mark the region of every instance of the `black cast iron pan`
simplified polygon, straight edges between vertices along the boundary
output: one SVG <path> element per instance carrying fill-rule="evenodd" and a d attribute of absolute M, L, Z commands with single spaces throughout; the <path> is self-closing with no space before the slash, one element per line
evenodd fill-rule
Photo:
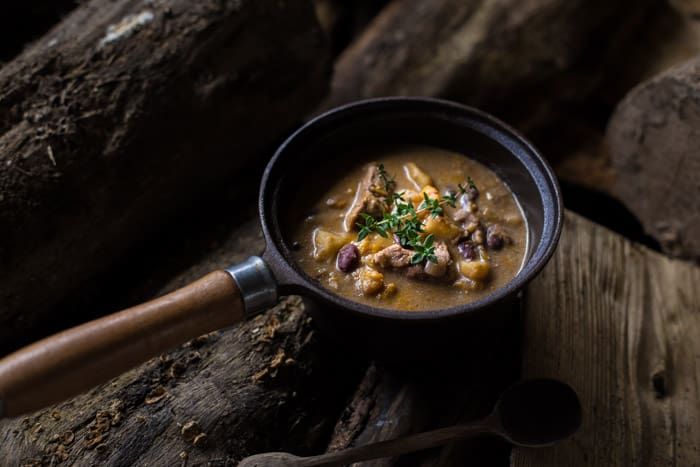
<path fill-rule="evenodd" d="M 449 352 L 477 335 L 498 337 L 499 328 L 511 319 L 515 296 L 543 268 L 555 249 L 562 226 L 562 206 L 558 186 L 551 169 L 531 144 L 502 122 L 478 110 L 449 102 L 423 98 L 382 98 L 353 103 L 328 112 L 307 123 L 282 144 L 266 168 L 260 188 L 259 211 L 267 246 L 262 258 L 254 257 L 225 271 L 217 271 L 184 288 L 157 299 L 59 333 L 20 350 L 0 360 L 0 416 L 18 416 L 78 394 L 121 373 L 147 359 L 196 336 L 240 322 L 275 304 L 279 295 L 298 294 L 306 297 L 318 326 L 327 334 L 359 344 L 362 350 L 396 362 L 433 357 L 436 352 Z M 481 300 L 456 307 L 418 312 L 404 312 L 371 307 L 339 297 L 321 286 L 295 264 L 288 240 L 290 226 L 284 224 L 285 214 L 299 201 L 297 182 L 303 172 L 320 160 L 331 160 L 351 148 L 374 147 L 393 143 L 430 145 L 469 155 L 495 171 L 514 192 L 526 216 L 529 239 L 524 266 L 511 282 Z"/>

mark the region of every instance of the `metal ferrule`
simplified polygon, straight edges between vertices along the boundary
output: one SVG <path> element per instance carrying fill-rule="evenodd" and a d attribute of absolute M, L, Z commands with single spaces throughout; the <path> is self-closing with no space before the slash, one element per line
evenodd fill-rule
<path fill-rule="evenodd" d="M 225 272 L 229 273 L 236 283 L 240 291 L 244 303 L 246 319 L 253 316 L 276 304 L 278 297 L 276 281 L 272 273 L 263 260 L 260 257 L 254 256 L 244 262 L 227 268 Z"/>

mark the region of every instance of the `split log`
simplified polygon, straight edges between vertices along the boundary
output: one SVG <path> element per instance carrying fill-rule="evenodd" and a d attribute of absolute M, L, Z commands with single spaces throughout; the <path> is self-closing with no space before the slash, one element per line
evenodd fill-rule
<path fill-rule="evenodd" d="M 287 450 L 306 454 L 322 450 L 337 418 L 362 373 L 362 361 L 325 341 L 317 334 L 298 297 L 289 297 L 269 312 L 234 328 L 200 337 L 86 394 L 23 418 L 0 421 L 0 457 L 3 465 L 95 465 L 117 467 L 137 465 L 211 465 L 232 466 L 246 455 L 273 450 Z M 231 228 L 221 245 L 206 254 L 204 259 L 172 279 L 161 292 L 165 293 L 210 271 L 261 253 L 264 245 L 257 219 L 249 219 Z"/>
<path fill-rule="evenodd" d="M 666 252 L 676 256 L 700 258 L 700 200 L 698 182 L 700 167 L 700 87 L 696 78 L 700 72 L 700 57 L 669 70 L 635 88 L 619 105 L 610 121 L 606 134 L 612 166 L 617 176 L 611 191 L 639 218 L 647 232 L 659 241 Z"/>
<path fill-rule="evenodd" d="M 700 386 L 697 375 L 700 371 L 700 291 L 697 286 L 700 281 L 700 267 L 671 259 L 630 242 L 567 212 L 566 225 L 559 248 L 552 262 L 527 290 L 524 319 L 523 377 L 553 377 L 567 381 L 578 391 L 583 407 L 583 427 L 573 438 L 547 449 L 514 449 L 512 465 L 517 467 L 580 466 L 642 466 L 697 465 L 700 448 Z"/>
<path fill-rule="evenodd" d="M 594 56 L 599 60 L 600 51 L 606 47 L 614 32 L 629 20 L 644 12 L 651 1 L 638 2 L 631 12 L 626 1 L 546 0 L 486 0 L 466 2 L 457 0 L 440 0 L 428 2 L 417 0 L 393 0 L 373 21 L 366 30 L 338 59 L 332 84 L 332 93 L 323 106 L 330 107 L 356 99 L 387 95 L 421 95 L 445 97 L 494 111 L 504 111 L 523 105 L 530 116 L 542 110 L 543 93 L 531 96 L 533 88 L 546 89 L 546 96 L 551 97 L 552 83 L 577 67 L 584 58 Z M 561 84 L 561 92 L 582 95 L 591 84 L 582 78 Z"/>
<path fill-rule="evenodd" d="M 0 340 L 5 346 L 51 316 L 47 310 L 92 275 L 107 268 L 131 246 L 178 209 L 180 203 L 188 201 L 264 150 L 271 150 L 277 138 L 296 124 L 326 91 L 327 51 L 310 2 L 247 1 L 187 1 L 93 0 L 80 7 L 37 43 L 0 71 L 0 281 Z"/>

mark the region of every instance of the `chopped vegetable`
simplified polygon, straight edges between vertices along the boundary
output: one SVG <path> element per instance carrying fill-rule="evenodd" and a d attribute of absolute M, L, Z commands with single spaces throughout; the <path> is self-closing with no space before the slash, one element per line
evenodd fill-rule
<path fill-rule="evenodd" d="M 444 217 L 430 217 L 423 222 L 423 229 L 426 233 L 433 234 L 436 238 L 448 241 L 456 240 L 461 236 L 463 232 L 461 228 Z"/>
<path fill-rule="evenodd" d="M 460 261 L 458 264 L 460 273 L 469 279 L 476 281 L 481 281 L 485 280 L 489 276 L 490 268 L 487 262 L 479 261 Z"/>
<path fill-rule="evenodd" d="M 339 249 L 344 245 L 350 241 L 346 234 L 338 234 L 327 231 L 320 228 L 316 228 L 313 233 L 313 242 L 314 246 L 313 257 L 317 260 L 327 260 L 335 257 Z"/>
<path fill-rule="evenodd" d="M 416 189 L 419 189 L 424 186 L 434 184 L 432 178 L 419 168 L 416 164 L 412 162 L 407 162 L 403 167 L 406 175 L 409 180 L 414 184 Z"/>
<path fill-rule="evenodd" d="M 356 286 L 363 295 L 372 295 L 378 293 L 384 285 L 384 275 L 380 272 L 368 266 L 364 266 L 353 273 L 356 278 Z"/>

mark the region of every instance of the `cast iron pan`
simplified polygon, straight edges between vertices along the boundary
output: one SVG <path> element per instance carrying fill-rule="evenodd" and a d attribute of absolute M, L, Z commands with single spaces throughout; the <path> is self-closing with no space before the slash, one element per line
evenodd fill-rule
<path fill-rule="evenodd" d="M 397 362 L 425 358 L 467 344 L 475 334 L 491 336 L 496 339 L 503 323 L 513 319 L 513 303 L 518 292 L 543 268 L 555 249 L 562 226 L 562 209 L 559 188 L 550 167 L 531 144 L 503 123 L 483 112 L 450 102 L 423 98 L 382 98 L 353 103 L 328 112 L 307 123 L 282 144 L 266 168 L 260 188 L 259 211 L 267 246 L 262 258 L 253 257 L 224 271 L 217 271 L 171 294 L 59 333 L 20 350 L 0 360 L 0 416 L 15 416 L 31 412 L 85 391 L 174 346 L 211 331 L 236 324 L 275 304 L 279 295 L 300 294 L 308 299 L 310 311 L 323 332 L 342 339 L 351 338 L 359 350 Z M 374 147 L 393 143 L 428 145 L 467 154 L 491 168 L 506 182 L 518 199 L 527 219 L 529 243 L 523 268 L 510 283 L 481 300 L 456 307 L 418 312 L 385 310 L 350 301 L 323 288 L 295 264 L 287 238 L 290 225 L 285 224 L 286 215 L 298 201 L 299 177 L 319 161 L 331 161 L 351 148 Z"/>

